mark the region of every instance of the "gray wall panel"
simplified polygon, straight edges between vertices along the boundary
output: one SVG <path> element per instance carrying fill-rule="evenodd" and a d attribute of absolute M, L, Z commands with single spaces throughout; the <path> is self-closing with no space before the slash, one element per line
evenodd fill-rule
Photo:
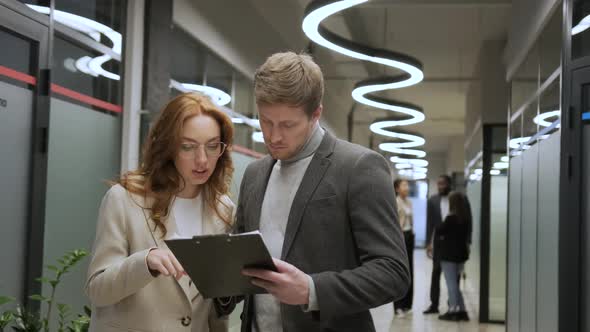
<path fill-rule="evenodd" d="M 470 254 L 469 259 L 465 264 L 466 273 L 473 289 L 478 290 L 474 295 L 478 297 L 473 299 L 475 303 L 479 303 L 479 294 L 481 274 L 481 207 L 482 181 L 472 181 L 474 182 L 469 182 L 466 188 L 466 194 L 471 205 L 473 222 L 471 251 Z M 441 280 L 444 284 L 444 276 Z M 443 299 L 441 299 L 441 303 L 443 303 Z"/>
<path fill-rule="evenodd" d="M 558 295 L 558 256 L 559 196 L 559 158 L 554 157 L 560 155 L 560 137 L 558 132 L 540 143 L 539 168 L 539 192 L 538 217 L 538 249 L 537 286 L 537 332 L 552 332 L 558 330 L 558 305 L 557 301 Z"/>
<path fill-rule="evenodd" d="M 67 251 L 80 248 L 90 251 L 94 240 L 99 204 L 108 187 L 105 181 L 116 178 L 120 170 L 121 118 L 92 110 L 88 108 L 53 98 L 51 102 L 50 136 L 49 136 L 47 193 L 44 256 L 44 265 L 52 264 Z M 57 292 L 57 302 L 70 304 L 74 313 L 81 312 L 82 306 L 88 303 L 84 290 L 88 261 L 88 257 L 67 275 Z M 44 294 L 49 294 L 49 290 L 44 287 Z"/>
<path fill-rule="evenodd" d="M 508 283 L 507 306 L 507 332 L 518 332 L 520 329 L 520 280 L 521 266 L 520 262 L 521 242 L 521 212 L 522 182 L 522 156 L 518 156 L 511 159 L 510 164 L 509 190 L 508 237 Z"/>
<path fill-rule="evenodd" d="M 6 295 L 21 299 L 23 295 L 23 282 L 25 274 L 25 260 L 27 241 L 26 235 L 27 229 L 30 178 L 29 173 L 31 164 L 32 108 L 32 91 L 5 83 L 0 81 L 0 98 L 6 101 L 6 106 L 0 106 L 0 205 L 2 229 L 0 233 L 0 260 L 6 268 L 0 269 L 0 295 Z"/>
<path fill-rule="evenodd" d="M 520 293 L 521 297 L 520 308 L 521 315 L 520 326 L 520 332 L 536 331 L 537 275 L 537 215 L 538 193 L 538 158 L 539 146 L 535 145 L 523 153 L 523 182 L 522 203 L 521 266 L 521 284 Z"/>
<path fill-rule="evenodd" d="M 505 52 L 504 59 L 507 69 L 507 79 L 509 80 L 531 49 L 536 39 L 554 11 L 558 9 L 558 5 L 562 2 L 559 0 L 514 0 L 512 7 L 512 20 Z"/>
<path fill-rule="evenodd" d="M 489 319 L 497 321 L 505 321 L 506 317 L 506 307 L 507 249 L 507 205 L 508 179 L 506 175 L 491 176 L 490 235 L 490 254 L 489 287 Z"/>

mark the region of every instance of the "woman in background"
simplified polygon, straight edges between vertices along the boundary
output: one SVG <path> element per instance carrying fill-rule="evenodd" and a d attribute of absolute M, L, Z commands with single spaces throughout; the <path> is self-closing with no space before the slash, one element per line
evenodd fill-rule
<path fill-rule="evenodd" d="M 436 228 L 435 233 L 438 244 L 435 249 L 440 251 L 441 266 L 444 274 L 449 296 L 449 308 L 448 312 L 438 317 L 442 320 L 463 321 L 468 321 L 469 319 L 465 306 L 463 296 L 460 289 L 458 281 L 469 255 L 469 232 L 470 214 L 465 195 L 459 192 L 451 192 L 449 195 L 449 213 L 443 222 Z"/>
<path fill-rule="evenodd" d="M 144 146 L 143 162 L 139 169 L 123 175 L 105 195 L 100 207 L 95 241 L 85 289 L 93 306 L 90 331 L 227 331 L 227 315 L 233 308 L 233 301 L 209 300 L 202 297 L 164 241 L 176 237 L 189 238 L 196 235 L 224 233 L 231 229 L 234 205 L 227 195 L 233 170 L 232 159 L 227 151 L 233 140 L 233 126 L 230 118 L 204 97 L 194 94 L 182 94 L 169 102 L 151 129 Z"/>
<path fill-rule="evenodd" d="M 397 211 L 400 224 L 404 237 L 406 250 L 409 262 L 410 276 L 410 286 L 408 291 L 403 298 L 395 302 L 395 312 L 398 317 L 402 317 L 411 312 L 413 300 L 413 259 L 414 243 L 415 237 L 413 227 L 413 221 L 412 204 L 408 197 L 409 195 L 409 184 L 407 180 L 397 179 L 394 182 L 394 189 L 396 193 Z"/>

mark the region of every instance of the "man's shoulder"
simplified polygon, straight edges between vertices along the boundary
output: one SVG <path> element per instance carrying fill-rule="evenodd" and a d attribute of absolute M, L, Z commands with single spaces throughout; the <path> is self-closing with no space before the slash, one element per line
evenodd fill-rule
<path fill-rule="evenodd" d="M 359 159 L 364 156 L 368 156 L 379 157 L 383 158 L 380 154 L 374 151 L 363 146 L 340 139 L 336 139 L 334 154 L 339 158 L 346 162 L 355 161 Z"/>
<path fill-rule="evenodd" d="M 268 165 L 273 163 L 273 158 L 269 155 L 265 155 L 264 157 L 257 159 L 253 161 L 248 164 L 244 173 L 245 174 L 251 175 L 255 174 L 262 168 L 268 166 Z"/>
<path fill-rule="evenodd" d="M 438 194 L 434 194 L 432 195 L 428 198 L 428 202 L 431 203 L 433 203 L 440 199 L 440 195 Z"/>

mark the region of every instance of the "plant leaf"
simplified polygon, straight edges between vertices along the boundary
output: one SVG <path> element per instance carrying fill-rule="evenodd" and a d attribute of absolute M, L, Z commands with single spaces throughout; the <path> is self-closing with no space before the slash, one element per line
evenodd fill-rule
<path fill-rule="evenodd" d="M 39 301 L 48 301 L 49 299 L 43 296 L 38 294 L 35 294 L 28 297 L 32 300 Z"/>
<path fill-rule="evenodd" d="M 39 277 L 41 278 L 37 278 L 36 281 L 43 283 L 49 283 L 50 281 L 50 279 L 45 277 Z"/>
<path fill-rule="evenodd" d="M 0 296 L 0 306 L 1 306 L 8 303 L 12 302 L 16 299 L 11 297 L 5 296 Z"/>
<path fill-rule="evenodd" d="M 53 271 L 58 272 L 59 270 L 56 266 L 52 265 L 47 265 L 46 268 Z"/>

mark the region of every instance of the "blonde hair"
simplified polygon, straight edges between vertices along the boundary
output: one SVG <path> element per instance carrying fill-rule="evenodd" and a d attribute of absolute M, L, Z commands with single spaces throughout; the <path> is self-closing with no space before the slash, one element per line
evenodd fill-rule
<path fill-rule="evenodd" d="M 207 98 L 193 93 L 185 93 L 174 98 L 167 104 L 152 127 L 149 133 L 143 148 L 143 162 L 139 169 L 124 174 L 117 182 L 130 192 L 154 199 L 153 204 L 147 208 L 152 219 L 165 235 L 166 231 L 165 221 L 169 213 L 174 196 L 182 190 L 185 184 L 173 161 L 179 150 L 182 138 L 182 129 L 186 121 L 193 117 L 203 115 L 211 117 L 220 125 L 221 139 L 228 147 L 218 160 L 212 175 L 204 186 L 203 192 L 206 204 L 229 227 L 232 223 L 229 207 L 222 197 L 229 192 L 230 181 L 234 170 L 232 159 L 230 154 L 234 131 L 231 119 Z M 225 211 L 220 210 L 221 205 Z"/>
<path fill-rule="evenodd" d="M 321 105 L 324 92 L 324 82 L 322 73 L 320 67 L 315 63 L 310 55 L 304 54 L 297 54 L 293 52 L 286 52 L 272 54 L 262 66 L 258 68 L 255 74 L 254 83 L 256 102 L 259 105 L 285 104 L 290 106 L 303 107 L 308 117 Z"/>

